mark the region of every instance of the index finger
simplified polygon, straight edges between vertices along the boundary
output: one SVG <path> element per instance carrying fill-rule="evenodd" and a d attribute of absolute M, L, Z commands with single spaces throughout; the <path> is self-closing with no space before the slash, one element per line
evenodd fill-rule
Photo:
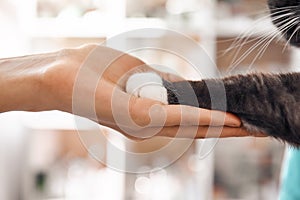
<path fill-rule="evenodd" d="M 240 120 L 235 116 L 231 114 L 219 111 L 213 111 L 205 109 L 188 106 L 182 105 L 165 105 L 160 102 L 149 99 L 143 98 L 139 98 L 132 96 L 130 100 L 130 113 L 136 123 L 141 125 L 158 126 L 164 125 L 165 126 L 188 125 L 201 125 L 222 126 L 224 125 L 234 127 L 239 127 L 241 124 Z"/>

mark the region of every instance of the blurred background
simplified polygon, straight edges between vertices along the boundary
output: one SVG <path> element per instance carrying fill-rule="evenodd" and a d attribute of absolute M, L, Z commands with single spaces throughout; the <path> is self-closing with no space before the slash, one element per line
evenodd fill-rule
<path fill-rule="evenodd" d="M 165 199 L 205 199 L 236 199 L 275 200 L 280 189 L 280 171 L 285 149 L 284 144 L 269 138 L 236 138 L 216 140 L 212 139 L 194 141 L 182 157 L 168 167 L 141 174 L 123 173 L 112 169 L 96 160 L 90 155 L 78 136 L 72 115 L 56 111 L 36 113 L 13 112 L 0 114 L 0 199 L 43 200 L 76 199 Z M 0 58 L 58 50 L 62 48 L 74 47 L 87 43 L 100 43 L 121 32 L 142 28 L 158 28 L 175 30 L 186 35 L 203 47 L 204 51 L 198 55 L 201 61 L 201 71 L 209 77 L 224 76 L 229 74 L 246 73 L 256 71 L 273 72 L 295 70 L 298 63 L 296 50 L 288 46 L 277 33 L 268 17 L 268 12 L 265 0 L 134 0 L 0 0 Z M 167 66 L 188 79 L 196 79 L 200 76 L 187 63 L 175 56 L 164 52 L 141 51 L 133 54 L 148 62 Z M 143 153 L 156 150 L 168 144 L 169 140 L 164 138 L 156 138 L 140 143 L 131 143 L 114 131 L 101 126 L 101 133 L 118 142 L 125 149 Z M 158 158 L 146 160 L 141 167 L 147 169 L 160 162 L 169 159 L 168 155 L 162 155 Z M 179 48 L 183 49 L 187 55 L 195 53 L 195 49 L 184 48 L 183 41 L 176 41 Z M 135 44 L 144 44 L 149 38 L 133 37 L 128 39 Z M 174 43 L 171 38 L 155 36 L 156 42 Z M 204 155 L 202 150 L 216 143 L 212 151 L 207 150 Z M 107 147 L 104 156 L 107 160 L 112 156 Z M 216 71 L 207 54 L 218 67 Z M 185 141 L 177 141 L 176 145 L 181 146 Z M 105 147 L 107 141 L 102 141 L 101 145 Z M 126 156 L 122 161 L 127 165 Z M 91 129 L 82 131 L 93 132 Z"/>

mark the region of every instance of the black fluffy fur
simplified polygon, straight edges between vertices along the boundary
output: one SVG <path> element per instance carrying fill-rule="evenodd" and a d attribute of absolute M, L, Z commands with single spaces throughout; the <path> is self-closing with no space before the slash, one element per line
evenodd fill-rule
<path fill-rule="evenodd" d="M 181 104 L 194 106 L 203 108 L 220 110 L 230 112 L 240 117 L 244 128 L 251 132 L 261 131 L 280 140 L 287 142 L 296 147 L 300 148 L 300 73 L 292 73 L 288 74 L 255 74 L 234 76 L 222 79 L 212 79 L 193 82 L 194 81 L 173 83 L 163 82 L 168 92 L 168 100 L 170 104 Z M 300 30 L 297 29 L 300 25 L 300 0 L 268 0 L 268 4 L 273 22 L 281 31 L 284 26 L 290 22 L 288 29 L 284 28 L 282 33 L 287 40 L 292 45 L 300 47 Z"/>
<path fill-rule="evenodd" d="M 169 104 L 180 104 L 193 106 L 210 109 L 220 110 L 230 112 L 240 117 L 244 128 L 251 132 L 261 131 L 271 136 L 286 142 L 296 147 L 300 147 L 300 73 L 292 73 L 288 74 L 254 74 L 233 76 L 222 79 L 210 79 L 199 81 L 187 81 L 171 83 L 164 80 L 164 86 L 167 87 Z"/>

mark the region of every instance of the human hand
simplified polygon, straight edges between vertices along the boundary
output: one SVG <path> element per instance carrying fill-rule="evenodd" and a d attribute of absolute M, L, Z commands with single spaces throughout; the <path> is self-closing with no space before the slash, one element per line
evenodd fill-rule
<path fill-rule="evenodd" d="M 154 71 L 140 60 L 134 57 L 116 50 L 104 46 L 90 45 L 74 49 L 62 50 L 57 52 L 39 55 L 34 55 L 13 59 L 9 59 L 9 62 L 3 61 L 2 64 L 10 64 L 12 67 L 6 72 L 4 69 L 3 73 L 15 77 L 16 88 L 22 82 L 22 91 L 12 91 L 10 95 L 22 100 L 18 100 L 19 105 L 18 110 L 36 111 L 49 110 L 59 110 L 71 113 L 85 117 L 116 130 L 131 138 L 146 138 L 155 135 L 171 137 L 194 137 L 198 138 L 211 137 L 223 137 L 246 136 L 251 135 L 243 129 L 239 128 L 241 122 L 232 114 L 180 105 L 166 105 L 154 100 L 143 98 L 138 98 L 128 94 L 125 91 L 125 85 L 126 81 L 131 74 L 142 71 Z M 171 81 L 175 81 L 179 78 L 169 74 L 159 73 L 165 79 Z M 10 102 L 10 109 L 2 109 L 2 111 L 17 110 L 14 107 L 14 102 Z M 25 76 L 29 81 L 24 82 Z M 177 135 L 179 129 L 182 134 Z M 5 104 L 1 107 L 6 108 Z"/>

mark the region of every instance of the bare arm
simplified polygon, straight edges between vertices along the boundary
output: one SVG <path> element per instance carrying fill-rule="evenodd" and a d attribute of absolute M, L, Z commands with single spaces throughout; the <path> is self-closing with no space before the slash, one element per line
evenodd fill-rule
<path fill-rule="evenodd" d="M 175 137 L 179 128 L 183 128 L 184 132 L 187 134 L 182 137 L 194 137 L 198 138 L 211 137 L 218 137 L 218 135 L 211 134 L 206 136 L 209 124 L 217 127 L 216 130 L 225 125 L 221 133 L 221 137 L 248 136 L 247 132 L 239 128 L 240 124 L 240 120 L 233 115 L 226 113 L 178 105 L 164 105 L 159 102 L 150 99 L 133 97 L 125 92 L 124 85 L 127 77 L 139 66 L 139 70 L 153 70 L 148 67 L 140 60 L 127 54 L 102 46 L 89 45 L 76 49 L 62 50 L 57 52 L 14 58 L 0 60 L 0 112 L 4 112 L 17 110 L 28 111 L 60 110 L 89 118 L 101 124 L 112 128 L 119 131 L 125 135 L 134 138 L 138 137 L 142 133 L 141 137 L 146 137 L 143 133 L 150 133 L 156 131 L 158 135 L 171 137 Z M 87 72 L 86 77 L 82 77 L 87 81 L 79 85 L 79 91 L 83 94 L 94 93 L 94 109 L 96 114 L 96 118 L 92 117 L 84 111 L 74 111 L 74 94 L 78 85 L 76 81 L 80 78 L 79 73 L 83 66 L 87 67 Z M 120 56 L 108 66 L 104 65 L 102 61 L 108 59 L 112 56 Z M 86 102 L 87 96 L 82 95 L 82 99 L 77 100 L 82 108 L 87 107 Z M 101 76 L 95 77 L 97 80 L 97 85 L 92 87 L 89 81 L 93 79 L 93 75 L 98 75 L 101 70 Z M 161 73 L 164 78 L 171 81 L 177 78 L 166 74 Z M 196 135 L 189 135 L 189 131 L 192 127 L 197 130 Z M 138 129 L 130 123 L 128 123 L 128 116 L 139 127 Z M 95 61 L 88 59 L 91 53 L 97 56 Z M 129 111 L 129 116 L 123 114 Z M 119 112 L 112 112 L 117 109 Z M 183 113 L 190 113 L 188 116 Z M 137 133 L 133 135 L 130 133 Z"/>

